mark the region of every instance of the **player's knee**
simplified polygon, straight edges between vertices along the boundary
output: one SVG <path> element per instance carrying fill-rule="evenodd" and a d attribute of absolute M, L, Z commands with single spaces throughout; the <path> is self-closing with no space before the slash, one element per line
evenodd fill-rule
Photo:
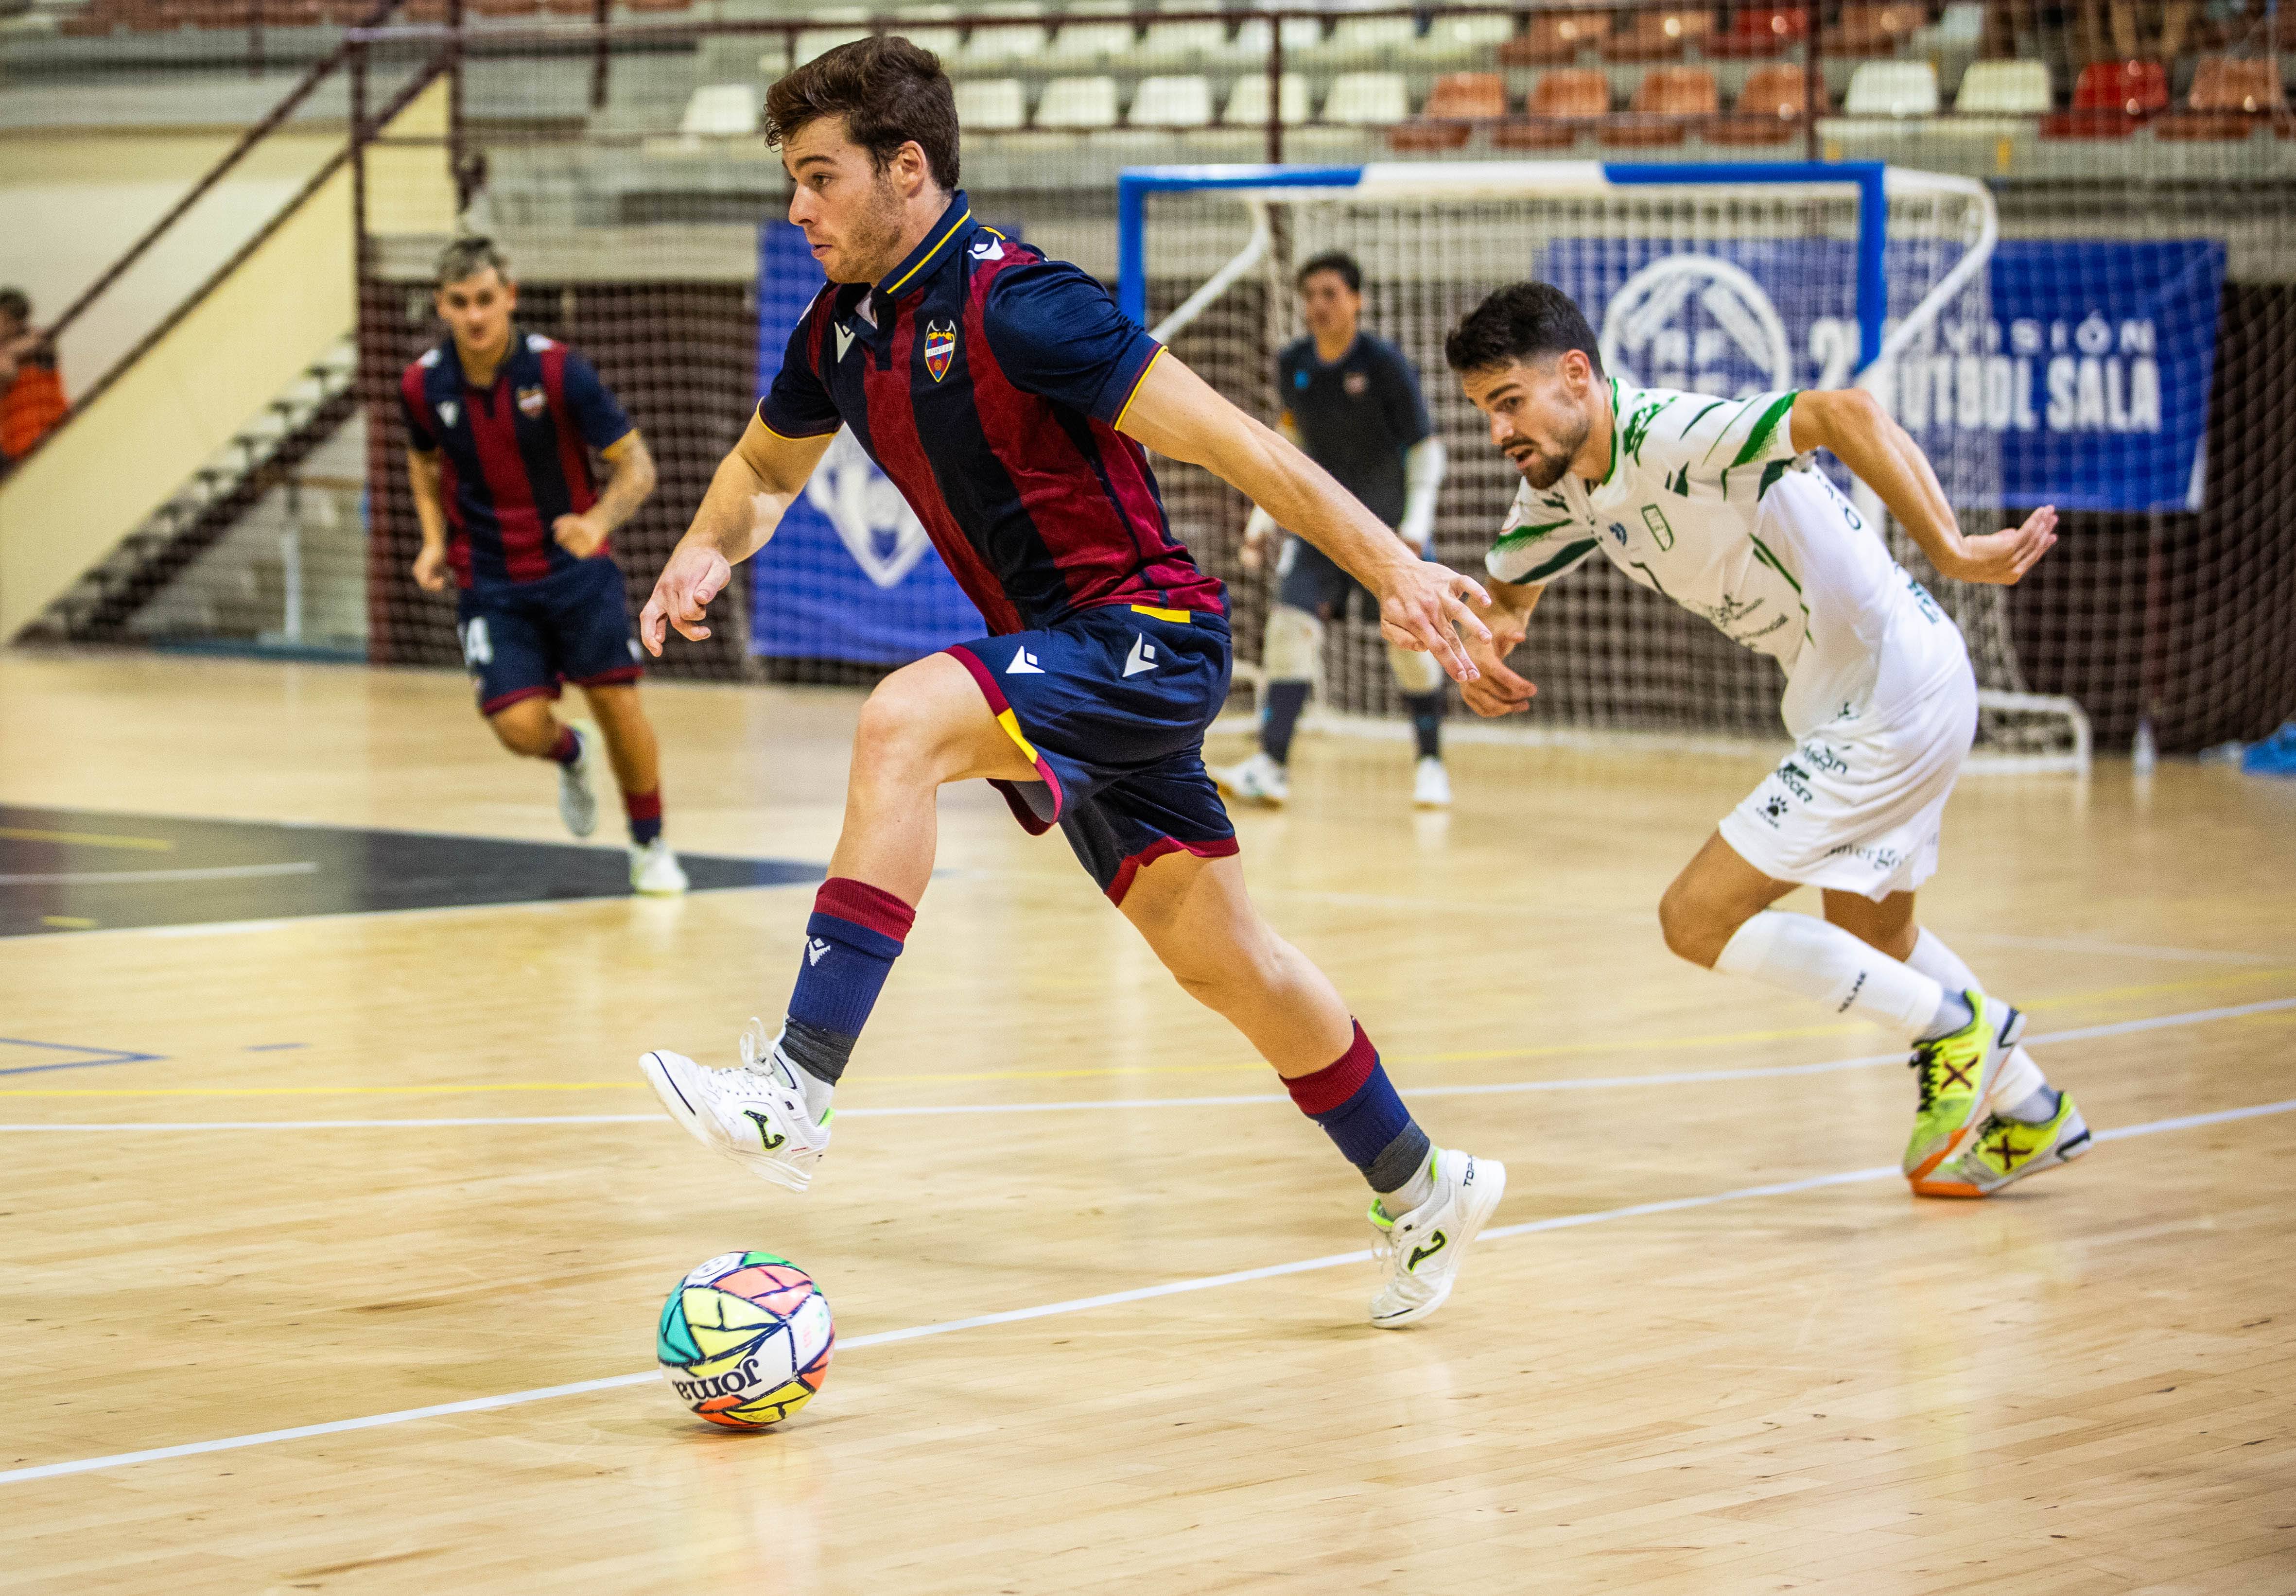
<path fill-rule="evenodd" d="M 882 681 L 863 705 L 855 737 L 855 769 L 893 779 L 937 780 L 948 762 L 954 738 L 952 708 L 939 683 L 904 671 Z M 962 683 L 964 692 L 977 695 L 969 680 Z"/>
<path fill-rule="evenodd" d="M 1422 696 L 1439 691 L 1446 677 L 1440 665 L 1431 653 L 1404 650 L 1390 644 L 1387 648 L 1391 674 L 1404 692 L 1410 695 Z"/>
<path fill-rule="evenodd" d="M 1677 956 L 1703 968 L 1712 968 L 1735 927 L 1722 926 L 1710 906 L 1700 903 L 1693 890 L 1678 879 L 1662 895 L 1659 907 L 1660 926 L 1668 949 Z"/>
<path fill-rule="evenodd" d="M 532 697 L 512 704 L 486 717 L 489 727 L 507 751 L 527 757 L 548 757 L 556 741 L 556 724 L 545 700 Z"/>

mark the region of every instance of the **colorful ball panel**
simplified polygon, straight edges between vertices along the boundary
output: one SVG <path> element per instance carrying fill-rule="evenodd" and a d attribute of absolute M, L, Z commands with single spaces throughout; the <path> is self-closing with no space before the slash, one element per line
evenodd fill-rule
<path fill-rule="evenodd" d="M 809 1276 L 783 1257 L 761 1251 L 722 1254 L 689 1273 L 668 1296 L 658 1327 L 657 1355 L 666 1379 L 678 1400 L 710 1423 L 735 1429 L 760 1429 L 784 1420 L 811 1398 L 824 1379 L 833 1349 L 834 1326 L 827 1302 Z"/>

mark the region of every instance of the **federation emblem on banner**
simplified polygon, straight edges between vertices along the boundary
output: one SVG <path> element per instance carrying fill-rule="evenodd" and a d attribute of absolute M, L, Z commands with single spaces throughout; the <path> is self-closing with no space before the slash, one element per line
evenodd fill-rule
<path fill-rule="evenodd" d="M 900 585 L 931 545 L 926 528 L 891 482 L 877 469 L 849 427 L 838 431 L 825 455 L 806 483 L 806 501 L 828 519 L 852 559 L 877 588 L 889 590 Z"/>
<path fill-rule="evenodd" d="M 928 372 L 936 382 L 944 380 L 957 348 L 957 332 L 954 323 L 936 320 L 927 325 L 923 341 L 923 356 Z"/>

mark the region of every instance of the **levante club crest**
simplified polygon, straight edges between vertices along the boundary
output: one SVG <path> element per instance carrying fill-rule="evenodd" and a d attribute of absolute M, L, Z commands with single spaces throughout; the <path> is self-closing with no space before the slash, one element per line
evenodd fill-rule
<path fill-rule="evenodd" d="M 952 362 L 957 348 L 957 331 L 952 322 L 938 321 L 928 324 L 923 338 L 923 357 L 928 372 L 936 382 L 943 380 Z"/>

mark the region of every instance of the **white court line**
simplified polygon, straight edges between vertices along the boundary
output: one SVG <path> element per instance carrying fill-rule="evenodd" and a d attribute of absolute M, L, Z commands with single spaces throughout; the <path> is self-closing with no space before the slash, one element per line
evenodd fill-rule
<path fill-rule="evenodd" d="M 0 886 L 69 884 L 88 886 L 101 886 L 206 880 L 316 873 L 320 867 L 313 861 L 241 865 L 144 871 L 19 873 L 0 874 Z"/>
<path fill-rule="evenodd" d="M 478 1117 L 275 1121 L 0 1124 L 0 1134 L 381 1128 L 430 1128 L 645 1123 L 660 1118 L 657 1114 Z M 1906 1062 L 1906 1052 L 1899 1051 L 1799 1065 L 1472 1084 L 1412 1085 L 1404 1090 L 1410 1098 L 1505 1094 L 1733 1082 L 1802 1076 Z M 927 1105 L 840 1109 L 840 1118 L 933 1117 L 1250 1105 L 1289 1101 L 1286 1094 L 1261 1093 L 1124 1100 L 1086 1100 L 1038 1103 Z M 2296 1009 L 2296 996 L 2097 1025 L 2025 1037 L 2027 1045 L 2044 1045 L 2103 1038 Z"/>
<path fill-rule="evenodd" d="M 650 1382 L 660 1376 L 651 1371 L 299 1427 L 0 1471 L 1 1486 L 394 1425 L 441 1416 L 483 1412 Z M 1368 1262 L 1374 1255 L 1364 1249 L 840 1339 L 840 1349 L 850 1351 L 1215 1289 Z M 1487 1230 L 1481 1240 L 1498 1240 L 1901 1176 L 1896 1166 L 1879 1166 L 1709 1194 L 1558 1216 Z M 2097 1141 L 2107 1141 L 2200 1127 L 2296 1111 L 2296 1098 L 2263 1104 L 2169 1118 L 2097 1133 Z"/>

